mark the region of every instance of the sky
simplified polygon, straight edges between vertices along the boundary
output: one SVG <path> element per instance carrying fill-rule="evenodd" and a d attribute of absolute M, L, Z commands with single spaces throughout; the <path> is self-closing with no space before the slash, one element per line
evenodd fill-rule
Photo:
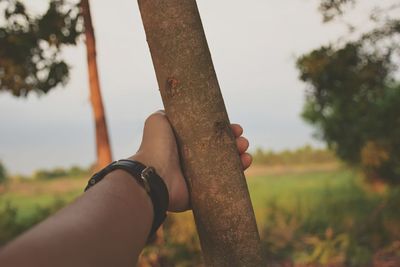
<path fill-rule="evenodd" d="M 322 24 L 322 18 L 317 9 L 318 1 L 310 0 L 198 0 L 199 8 L 215 67 L 230 119 L 243 125 L 246 137 L 250 140 L 250 151 L 259 147 L 277 150 L 296 148 L 308 144 L 319 146 L 324 145 L 313 138 L 313 128 L 302 121 L 300 115 L 304 101 L 305 85 L 299 81 L 295 65 L 296 57 L 331 41 L 346 33 L 346 28 L 342 23 Z M 40 168 L 68 167 L 73 165 L 88 166 L 95 161 L 94 130 L 91 106 L 89 102 L 85 47 L 82 41 L 79 46 L 64 49 L 63 53 L 71 68 L 71 77 L 67 86 L 54 89 L 46 95 L 39 96 L 32 94 L 25 98 L 18 99 L 6 93 L 0 93 L 0 160 L 11 174 L 29 174 Z M 113 150 L 114 159 L 126 157 L 134 153 L 140 141 L 143 122 L 150 113 L 163 108 L 136 0 L 120 0 L 116 1 L 91 1 L 91 8 L 97 41 L 97 53 L 102 90 Z M 45 1 L 29 1 L 28 6 L 39 13 L 45 6 Z"/>

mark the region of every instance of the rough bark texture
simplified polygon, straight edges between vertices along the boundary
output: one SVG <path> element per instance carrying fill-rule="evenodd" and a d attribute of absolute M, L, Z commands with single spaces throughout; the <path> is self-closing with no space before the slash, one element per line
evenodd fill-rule
<path fill-rule="evenodd" d="M 192 205 L 205 261 L 208 266 L 263 266 L 260 242 L 254 214 L 234 138 L 229 126 L 229 121 L 206 40 L 195 0 L 138 0 L 161 94 L 167 115 L 174 128 L 180 150 L 184 172 L 190 188 Z"/>
<path fill-rule="evenodd" d="M 104 108 L 101 93 L 96 56 L 96 47 L 94 31 L 90 11 L 89 0 L 81 0 L 82 13 L 84 20 L 86 43 L 88 68 L 89 78 L 90 96 L 95 122 L 96 143 L 97 159 L 95 168 L 100 169 L 104 167 L 112 161 L 112 154 L 110 145 Z"/>

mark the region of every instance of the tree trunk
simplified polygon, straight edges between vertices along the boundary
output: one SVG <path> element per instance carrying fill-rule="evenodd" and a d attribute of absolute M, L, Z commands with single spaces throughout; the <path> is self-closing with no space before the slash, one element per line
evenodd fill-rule
<path fill-rule="evenodd" d="M 264 266 L 262 256 L 260 241 L 254 214 L 240 160 L 219 86 L 195 0 L 138 0 L 143 22 L 155 69 L 160 91 L 167 115 L 175 131 L 181 156 L 183 170 L 190 189 L 193 210 L 205 261 L 207 266 Z"/>
<path fill-rule="evenodd" d="M 89 0 L 81 0 L 82 13 L 84 20 L 86 43 L 88 68 L 89 78 L 90 96 L 95 122 L 96 144 L 97 156 L 97 160 L 95 168 L 98 170 L 104 167 L 112 161 L 112 154 L 109 139 L 106 120 L 105 111 L 102 99 L 97 65 L 96 54 L 96 47 L 94 31 L 91 18 Z"/>

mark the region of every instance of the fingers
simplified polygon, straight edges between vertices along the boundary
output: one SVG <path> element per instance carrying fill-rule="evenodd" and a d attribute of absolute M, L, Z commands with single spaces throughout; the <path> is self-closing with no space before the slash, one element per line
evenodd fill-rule
<path fill-rule="evenodd" d="M 250 154 L 246 152 L 249 147 L 249 142 L 245 137 L 241 136 L 243 133 L 243 128 L 238 124 L 231 124 L 230 126 L 233 133 L 236 139 L 236 144 L 241 160 L 244 171 L 245 170 L 250 166 L 252 162 L 252 158 Z M 147 122 L 152 121 L 158 121 L 157 125 L 159 125 L 160 119 L 165 120 L 166 119 L 164 110 L 158 110 L 148 117 Z"/>
<path fill-rule="evenodd" d="M 246 152 L 249 147 L 249 141 L 245 137 L 241 136 L 243 133 L 243 128 L 238 124 L 231 124 L 230 126 L 233 133 L 235 137 L 237 149 L 240 155 L 242 165 L 244 170 L 245 170 L 250 166 L 252 162 L 252 158 L 250 154 Z M 168 124 L 164 123 L 168 121 L 164 110 L 158 110 L 152 114 L 146 119 L 146 123 L 147 127 L 145 127 L 145 133 L 147 128 L 151 127 L 151 131 L 147 130 L 148 134 L 153 134 L 154 131 L 158 132 L 165 129 L 160 126 L 167 125 L 170 127 L 169 122 Z"/>
<path fill-rule="evenodd" d="M 241 136 L 243 133 L 243 128 L 238 124 L 231 124 L 231 128 L 236 139 L 236 143 L 238 151 L 239 152 L 243 168 L 243 170 L 245 170 L 251 165 L 252 161 L 252 157 L 249 153 L 245 153 L 249 147 L 249 142 L 246 138 Z"/>
<path fill-rule="evenodd" d="M 240 154 L 242 154 L 245 152 L 246 152 L 249 147 L 249 142 L 246 138 L 241 136 L 243 132 L 243 128 L 238 124 L 231 124 L 231 128 L 233 132 L 236 139 L 236 142 L 237 148 Z"/>
<path fill-rule="evenodd" d="M 153 113 L 149 116 L 147 117 L 146 122 L 146 123 L 154 121 L 154 120 L 157 121 L 161 119 L 165 119 L 166 115 L 165 117 L 165 112 L 163 110 L 159 110 Z"/>
<path fill-rule="evenodd" d="M 245 170 L 251 165 L 252 161 L 252 156 L 248 153 L 243 153 L 245 154 L 241 154 L 240 156 L 243 168 L 243 170 Z"/>
<path fill-rule="evenodd" d="M 241 136 L 243 132 L 243 128 L 238 124 L 232 124 L 230 125 L 235 137 L 236 137 L 236 138 Z"/>
<path fill-rule="evenodd" d="M 249 141 L 244 137 L 241 136 L 236 138 L 236 142 L 237 148 L 239 152 L 239 154 L 244 154 L 242 153 L 246 152 L 249 147 Z"/>

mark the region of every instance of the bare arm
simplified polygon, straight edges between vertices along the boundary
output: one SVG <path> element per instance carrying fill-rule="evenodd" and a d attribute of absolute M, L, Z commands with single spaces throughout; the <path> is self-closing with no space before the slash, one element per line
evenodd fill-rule
<path fill-rule="evenodd" d="M 151 201 L 144 190 L 126 172 L 118 170 L 109 174 L 99 183 L 73 203 L 20 237 L 3 250 L 0 260 L 0 266 L 132 266 L 144 246 L 151 227 L 153 214 Z"/>
<path fill-rule="evenodd" d="M 131 266 L 135 263 L 147 240 L 153 220 L 153 210 L 151 201 L 144 189 L 127 173 L 121 170 L 116 170 L 107 175 L 103 180 L 80 197 L 74 202 L 18 238 L 2 250 L 0 254 L 0 266 L 38 266 L 42 267 L 51 266 Z M 137 153 L 130 158 L 148 165 L 154 166 L 166 184 L 169 192 L 170 203 L 169 211 L 183 211 L 188 209 L 188 191 L 179 164 L 179 159 L 175 139 L 171 128 L 165 116 L 161 111 L 149 117 L 145 124 L 142 143 Z M 251 164 L 251 157 L 245 153 L 248 147 L 248 141 L 239 135 L 243 134 L 239 125 L 232 125 L 232 129 L 237 139 L 237 145 L 245 169 Z"/>

